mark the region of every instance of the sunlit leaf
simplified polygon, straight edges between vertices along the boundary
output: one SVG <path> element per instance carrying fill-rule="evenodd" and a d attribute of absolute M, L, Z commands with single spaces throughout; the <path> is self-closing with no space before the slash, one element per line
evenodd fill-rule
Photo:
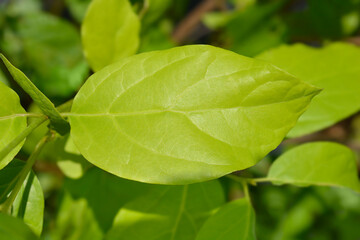
<path fill-rule="evenodd" d="M 295 78 L 268 64 L 241 56 L 225 50 L 205 45 L 179 47 L 162 51 L 145 53 L 131 57 L 105 68 L 88 79 L 75 98 L 71 112 L 69 116 L 72 129 L 71 135 L 75 144 L 86 159 L 97 166 L 120 177 L 151 183 L 174 184 L 182 184 L 203 181 L 216 178 L 237 170 L 252 166 L 278 145 L 319 90 Z"/>
<path fill-rule="evenodd" d="M 273 164 L 270 169 L 267 177 L 269 181 L 282 184 L 293 184 L 303 186 L 311 185 L 347 187 L 360 192 L 360 183 L 357 174 L 357 168 L 355 155 L 350 149 L 343 145 L 330 142 L 314 142 L 301 145 L 290 150 L 281 155 Z"/>
<path fill-rule="evenodd" d="M 207 240 L 211 239 L 232 240 L 256 240 L 254 226 L 255 228 L 255 214 L 252 208 L 251 204 L 248 199 L 243 198 L 231 202 L 227 204 L 221 208 L 212 216 L 206 221 L 196 238 L 196 240 Z"/>
<path fill-rule="evenodd" d="M 296 126 L 290 131 L 289 136 L 294 137 L 305 135 L 325 128 L 357 112 L 360 108 L 360 69 L 357 63 L 360 62 L 360 48 L 344 43 L 335 43 L 322 48 L 314 48 L 299 44 L 288 46 L 283 46 L 273 50 L 263 53 L 257 57 L 274 64 L 282 69 L 307 82 L 323 89 L 319 96 L 315 97 L 309 108 L 300 118 Z"/>
<path fill-rule="evenodd" d="M 15 92 L 0 81 L 0 151 L 27 127 L 26 116 L 22 116 L 25 112 L 25 111 L 20 104 L 19 98 Z M 14 157 L 18 152 L 23 144 L 22 142 L 15 148 L 4 158 L 0 160 L 0 169 L 4 168 Z"/>
<path fill-rule="evenodd" d="M 224 196 L 219 182 L 215 180 L 210 182 L 181 186 L 162 186 L 152 191 L 125 205 L 118 213 L 114 221 L 114 225 L 107 236 L 106 240 L 129 240 L 146 239 L 150 238 L 154 240 L 185 240 L 194 239 L 197 233 L 206 219 L 210 216 L 213 211 L 224 203 Z"/>
<path fill-rule="evenodd" d="M 85 55 L 89 63 L 95 72 L 102 68 L 123 58 L 132 55 L 137 51 L 139 44 L 139 38 L 140 22 L 137 16 L 133 11 L 131 6 L 128 0 L 93 0 L 90 5 L 82 25 L 82 39 Z"/>

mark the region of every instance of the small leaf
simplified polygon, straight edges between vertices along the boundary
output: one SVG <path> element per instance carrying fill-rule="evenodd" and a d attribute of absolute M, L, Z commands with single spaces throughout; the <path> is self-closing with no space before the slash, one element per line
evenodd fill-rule
<path fill-rule="evenodd" d="M 20 104 L 19 98 L 15 92 L 0 81 L 0 151 L 5 147 L 18 135 L 27 127 L 26 117 L 22 115 L 26 113 Z M 21 148 L 24 142 L 22 142 L 8 154 L 2 159 L 0 159 L 0 169 L 4 168 L 15 156 Z"/>
<path fill-rule="evenodd" d="M 150 235 L 152 240 L 183 240 L 194 239 L 201 226 L 211 213 L 215 209 L 224 203 L 224 195 L 220 184 L 217 180 L 209 182 L 182 186 L 160 186 L 152 191 L 127 204 L 120 210 L 115 219 L 113 227 L 109 232 L 106 238 L 108 240 L 124 240 L 149 239 Z"/>
<path fill-rule="evenodd" d="M 93 0 L 90 5 L 81 28 L 83 46 L 86 58 L 95 72 L 102 68 L 123 58 L 132 55 L 137 51 L 139 44 L 139 40 L 140 22 L 137 15 L 133 11 L 131 6 L 128 0 Z"/>
<path fill-rule="evenodd" d="M 27 225 L 22 222 L 21 220 L 2 213 L 0 213 L 0 239 L 8 240 L 36 240 L 38 239 L 33 232 L 29 229 Z"/>
<path fill-rule="evenodd" d="M 344 43 L 335 43 L 322 48 L 314 48 L 299 44 L 291 46 L 284 46 L 271 50 L 260 55 L 257 58 L 265 60 L 275 65 L 301 79 L 307 82 L 323 89 L 323 90 L 313 101 L 310 105 L 308 110 L 300 117 L 296 126 L 292 129 L 288 135 L 290 137 L 296 137 L 311 133 L 328 127 L 360 110 L 360 68 L 357 66 L 360 61 L 360 48 Z"/>
<path fill-rule="evenodd" d="M 0 54 L 0 57 L 7 68 L 9 72 L 17 83 L 23 88 L 40 108 L 44 114 L 48 116 L 50 120 L 52 125 L 56 131 L 63 135 L 69 132 L 70 128 L 69 124 L 61 117 L 59 113 L 56 109 L 54 105 L 21 71 L 15 67 L 6 59 L 4 55 Z"/>
<path fill-rule="evenodd" d="M 203 45 L 194 45 L 175 48 L 167 50 L 145 53 L 130 57 L 108 67 L 90 77 L 76 96 L 69 116 L 71 125 L 71 136 L 78 149 L 87 160 L 99 167 L 120 177 L 151 183 L 172 184 L 184 184 L 214 179 L 234 171 L 253 166 L 280 143 L 289 130 L 295 125 L 297 119 L 306 108 L 312 98 L 319 90 L 294 78 L 271 65 L 258 61 L 215 47 Z"/>
<path fill-rule="evenodd" d="M 343 145 L 330 142 L 313 142 L 311 143 L 303 144 L 288 151 L 282 155 L 274 162 L 269 171 L 267 179 L 273 183 L 286 184 L 291 184 L 303 186 L 309 185 L 332 186 L 337 186 L 350 188 L 356 191 L 360 192 L 360 183 L 358 179 L 355 155 L 350 149 Z"/>
<path fill-rule="evenodd" d="M 211 239 L 232 240 L 255 240 L 255 214 L 250 203 L 247 199 L 243 198 L 231 202 L 227 204 L 221 208 L 212 216 L 208 219 L 200 230 L 199 234 L 197 235 L 196 240 L 207 240 Z"/>
<path fill-rule="evenodd" d="M 33 231 L 36 235 L 40 236 L 42 229 L 43 224 L 44 204 L 44 197 L 41 186 L 37 178 L 33 172 L 31 172 L 24 182 L 13 204 L 12 209 L 12 215 L 23 220 Z M 4 202 L 7 195 L 11 192 L 22 169 L 25 165 L 25 162 L 16 159 L 10 163 L 10 164 L 0 171 L 0 203 Z"/>

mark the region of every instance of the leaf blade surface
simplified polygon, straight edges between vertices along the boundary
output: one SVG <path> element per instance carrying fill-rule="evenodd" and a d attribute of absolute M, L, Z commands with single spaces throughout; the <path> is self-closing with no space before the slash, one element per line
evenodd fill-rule
<path fill-rule="evenodd" d="M 231 52 L 210 46 L 201 45 L 175 48 L 168 50 L 140 54 L 123 60 L 108 67 L 89 78 L 76 97 L 69 117 L 72 129 L 71 135 L 75 144 L 86 159 L 95 165 L 118 176 L 144 182 L 168 184 L 185 184 L 217 178 L 233 171 L 243 169 L 253 165 L 277 146 L 305 109 L 312 98 L 319 90 L 296 79 L 271 65 L 244 57 Z"/>

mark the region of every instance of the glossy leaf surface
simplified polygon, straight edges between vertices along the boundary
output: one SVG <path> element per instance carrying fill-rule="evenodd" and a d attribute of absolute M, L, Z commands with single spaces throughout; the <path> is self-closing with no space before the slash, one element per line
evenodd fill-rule
<path fill-rule="evenodd" d="M 106 238 L 108 240 L 129 240 L 146 239 L 150 238 L 154 240 L 185 240 L 194 239 L 200 228 L 209 215 L 217 208 L 224 203 L 224 196 L 219 182 L 215 180 L 210 182 L 181 186 L 162 186 L 150 192 L 127 204 L 120 210 L 115 219 L 113 227 Z"/>
<path fill-rule="evenodd" d="M 21 220 L 11 216 L 0 213 L 0 239 L 23 240 L 36 240 L 38 239 L 34 233 L 28 228 L 26 224 L 21 221 Z"/>
<path fill-rule="evenodd" d="M 350 188 L 356 191 L 360 192 L 360 183 L 357 174 L 357 169 L 355 155 L 350 149 L 345 146 L 331 142 L 314 142 L 301 145 L 290 150 L 281 155 L 273 164 L 269 170 L 268 179 L 273 183 L 303 185 L 337 186 Z"/>
<path fill-rule="evenodd" d="M 211 239 L 218 240 L 255 240 L 255 214 L 250 203 L 247 199 L 243 198 L 231 202 L 227 204 L 221 208 L 212 216 L 206 221 L 196 238 L 196 240 L 207 240 Z"/>
<path fill-rule="evenodd" d="M 0 82 L 0 151 L 15 138 L 19 134 L 26 128 L 27 124 L 26 117 L 21 115 L 26 112 L 25 111 L 20 104 L 19 98 L 17 94 L 11 89 L 4 84 L 5 83 Z M 21 143 L 15 148 L 4 158 L 0 160 L 0 169 L 4 168 L 9 162 L 13 159 L 20 149 L 23 143 Z"/>
<path fill-rule="evenodd" d="M 25 74 L 11 64 L 5 57 L 5 56 L 0 54 L 0 57 L 15 81 L 23 88 L 40 108 L 44 114 L 48 116 L 54 129 L 61 134 L 66 134 L 69 130 L 69 124 L 62 118 L 52 102 L 32 83 L 30 79 L 27 78 Z"/>
<path fill-rule="evenodd" d="M 93 0 L 90 5 L 82 25 L 82 39 L 85 55 L 89 63 L 95 72 L 102 68 L 123 58 L 132 55 L 137 51 L 139 44 L 139 40 L 140 22 L 137 16 L 133 11 L 131 6 L 128 0 Z"/>
<path fill-rule="evenodd" d="M 37 178 L 33 172 L 31 172 L 24 182 L 12 206 L 12 215 L 23 220 L 30 228 L 35 233 L 40 236 L 42 231 L 44 210 L 44 197 L 41 186 Z M 6 200 L 6 196 L 12 191 L 16 183 L 16 180 L 25 164 L 25 162 L 15 159 L 10 164 L 0 171 L 0 203 L 2 203 Z"/>
<path fill-rule="evenodd" d="M 294 137 L 305 135 L 325 128 L 357 112 L 360 108 L 360 68 L 357 66 L 360 61 L 360 48 L 344 43 L 335 43 L 322 48 L 314 48 L 299 44 L 291 46 L 283 46 L 273 50 L 261 54 L 258 58 L 269 62 L 292 74 L 300 79 L 323 89 L 319 96 L 315 97 L 309 108 L 300 118 L 296 126 L 290 131 L 289 136 Z"/>
<path fill-rule="evenodd" d="M 231 52 L 210 46 L 202 45 L 194 45 L 136 55 L 105 68 L 88 79 L 75 98 L 71 112 L 69 116 L 72 129 L 71 135 L 75 144 L 86 159 L 95 165 L 118 176 L 144 182 L 168 184 L 182 184 L 203 181 L 216 178 L 231 172 L 252 166 L 278 145 L 319 90 L 294 78 L 271 65 L 241 56 Z"/>

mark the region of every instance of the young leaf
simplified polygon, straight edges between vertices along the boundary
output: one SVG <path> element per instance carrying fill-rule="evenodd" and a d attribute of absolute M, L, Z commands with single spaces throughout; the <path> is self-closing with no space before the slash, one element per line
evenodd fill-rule
<path fill-rule="evenodd" d="M 69 124 L 62 118 L 52 102 L 25 76 L 25 74 L 15 67 L 6 59 L 4 55 L 0 54 L 0 57 L 15 81 L 24 89 L 39 107 L 40 107 L 44 114 L 48 116 L 54 129 L 61 134 L 65 134 L 69 132 L 70 128 Z"/>
<path fill-rule="evenodd" d="M 20 219 L 15 218 L 11 216 L 0 213 L 0 239 L 19 240 L 36 240 L 38 239 L 34 233 L 29 229 L 27 225 L 23 223 Z"/>
<path fill-rule="evenodd" d="M 120 210 L 115 219 L 113 227 L 109 232 L 106 238 L 108 240 L 122 240 L 149 239 L 149 235 L 154 240 L 183 240 L 194 239 L 201 226 L 214 209 L 216 209 L 224 203 L 224 195 L 220 184 L 217 180 L 209 182 L 182 186 L 160 186 L 152 191 L 127 204 Z"/>
<path fill-rule="evenodd" d="M 294 78 L 269 64 L 247 58 L 219 48 L 204 45 L 177 47 L 168 50 L 145 53 L 127 58 L 106 68 L 90 77 L 76 96 L 69 116 L 72 129 L 71 135 L 75 144 L 86 159 L 95 165 L 118 176 L 148 183 L 175 184 L 183 184 L 202 181 L 219 177 L 234 171 L 252 166 L 278 145 L 319 90 Z"/>
<path fill-rule="evenodd" d="M 44 204 L 44 198 L 41 186 L 37 178 L 33 172 L 31 172 L 24 182 L 13 204 L 12 209 L 12 215 L 23 220 L 32 230 L 36 235 L 40 236 L 42 229 L 43 224 Z M 0 171 L 0 203 L 4 202 L 8 194 L 13 188 L 16 182 L 18 176 L 20 172 L 25 165 L 26 164 L 22 161 L 15 159 L 10 164 Z"/>
<path fill-rule="evenodd" d="M 356 191 L 360 192 L 360 183 L 358 179 L 355 155 L 350 149 L 345 146 L 331 142 L 312 142 L 295 147 L 282 155 L 274 162 L 269 171 L 267 179 L 272 182 L 281 184 L 308 185 L 333 186 L 347 187 Z"/>
<path fill-rule="evenodd" d="M 137 15 L 133 11 L 131 6 L 128 0 L 93 0 L 90 5 L 81 28 L 83 46 L 86 58 L 95 72 L 102 68 L 123 58 L 132 55 L 137 51 L 139 44 L 139 40 L 140 22 Z"/>
<path fill-rule="evenodd" d="M 0 81 L 0 151 L 5 147 L 18 135 L 26 128 L 27 124 L 26 120 L 26 116 L 21 115 L 26 113 L 20 104 L 19 98 L 15 92 Z M 22 142 L 8 153 L 2 160 L 0 157 L 0 169 L 4 168 L 15 156 L 21 148 L 24 142 Z"/>
<path fill-rule="evenodd" d="M 197 234 L 196 240 L 207 240 L 211 239 L 226 240 L 255 240 L 255 214 L 250 203 L 247 199 L 243 198 L 231 202 L 227 204 L 221 208 L 212 216 L 205 222 L 203 226 L 200 230 L 198 236 Z"/>
<path fill-rule="evenodd" d="M 259 59 L 262 59 L 274 64 L 282 69 L 307 82 L 323 89 L 323 91 L 315 98 L 307 111 L 300 117 L 298 122 L 287 136 L 296 137 L 311 133 L 325 128 L 359 111 L 360 107 L 360 73 L 360 69 L 357 63 L 360 62 L 360 48 L 344 43 L 333 43 L 321 49 L 309 47 L 301 44 L 297 44 L 292 46 L 283 46 L 273 50 L 268 51 L 258 56 Z"/>

